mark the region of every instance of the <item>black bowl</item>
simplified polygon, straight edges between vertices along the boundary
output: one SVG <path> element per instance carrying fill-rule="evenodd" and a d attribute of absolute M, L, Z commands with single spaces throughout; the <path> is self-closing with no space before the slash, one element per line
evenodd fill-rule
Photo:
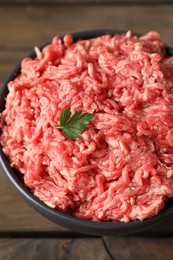
<path fill-rule="evenodd" d="M 20 174 L 15 170 L 11 168 L 8 159 L 4 154 L 2 150 L 2 146 L 0 146 L 0 162 L 5 173 L 11 183 L 14 187 L 29 205 L 33 207 L 35 210 L 48 219 L 59 225 L 75 231 L 87 234 L 98 236 L 110 235 L 119 236 L 134 234 L 138 233 L 158 224 L 165 220 L 169 216 L 173 215 L 173 201 L 168 201 L 165 206 L 163 210 L 157 215 L 143 221 L 134 221 L 127 223 L 123 223 L 118 221 L 108 222 L 96 222 L 87 220 L 83 220 L 63 213 L 57 210 L 53 209 L 49 207 L 32 194 L 28 188 L 24 184 L 20 177 Z M 126 32 L 112 29 L 113 30 L 109 30 L 103 29 L 104 30 L 96 30 L 86 31 L 74 33 L 72 35 L 75 41 L 79 39 L 88 39 L 107 34 L 114 34 L 118 33 L 121 34 Z M 16 76 L 20 74 L 20 62 L 9 75 L 5 81 L 0 91 L 0 112 L 4 111 L 5 105 L 5 99 L 8 93 L 7 85 L 9 81 L 14 80 Z M 172 57 L 173 53 L 173 49 L 167 46 L 167 55 Z M 27 56 L 34 58 L 36 53 L 34 51 Z M 50 42 L 40 47 L 41 49 Z M 134 35 L 140 36 L 135 33 Z"/>

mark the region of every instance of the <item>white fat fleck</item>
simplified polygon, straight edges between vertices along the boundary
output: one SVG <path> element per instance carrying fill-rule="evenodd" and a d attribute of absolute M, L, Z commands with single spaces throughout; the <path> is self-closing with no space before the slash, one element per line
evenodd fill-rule
<path fill-rule="evenodd" d="M 171 154 L 166 154 L 166 153 L 162 155 L 165 157 L 169 157 L 170 155 Z"/>
<path fill-rule="evenodd" d="M 58 201 L 58 198 L 54 196 L 53 199 L 54 201 Z"/>
<path fill-rule="evenodd" d="M 46 203 L 49 207 L 54 208 L 55 208 L 55 205 L 52 203 L 48 201 L 45 201 L 45 205 Z"/>
<path fill-rule="evenodd" d="M 130 204 L 133 205 L 134 205 L 135 201 L 134 198 L 131 197 L 130 200 Z"/>
<path fill-rule="evenodd" d="M 130 38 L 132 34 L 131 30 L 130 32 L 129 30 L 126 34 L 126 38 Z"/>
<path fill-rule="evenodd" d="M 36 55 L 38 59 L 42 59 L 42 53 L 38 47 L 36 45 L 34 49 L 36 54 Z"/>
<path fill-rule="evenodd" d="M 124 149 L 124 145 L 120 140 L 119 144 L 121 149 L 123 150 Z"/>
<path fill-rule="evenodd" d="M 36 180 L 32 183 L 35 185 L 42 183 L 41 182 Z"/>
<path fill-rule="evenodd" d="M 103 211 L 99 212 L 98 217 L 97 215 L 98 219 L 101 219 L 103 216 L 103 212 L 101 212 Z"/>
<path fill-rule="evenodd" d="M 127 223 L 131 220 L 126 216 L 125 215 L 122 219 L 122 221 L 126 222 Z"/>
<path fill-rule="evenodd" d="M 173 170 L 171 169 L 167 171 L 167 177 L 169 178 L 173 176 Z"/>

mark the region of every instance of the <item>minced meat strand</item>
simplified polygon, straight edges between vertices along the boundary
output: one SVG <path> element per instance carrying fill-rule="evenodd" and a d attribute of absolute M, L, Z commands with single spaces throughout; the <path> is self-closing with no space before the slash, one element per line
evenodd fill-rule
<path fill-rule="evenodd" d="M 84 219 L 96 221 L 109 221 L 116 220 L 127 222 L 138 219 L 142 220 L 157 214 L 164 206 L 167 199 L 173 195 L 173 57 L 167 57 L 165 46 L 157 32 L 150 32 L 140 37 L 132 36 L 130 31 L 126 34 L 106 35 L 87 40 L 80 40 L 74 43 L 71 35 L 66 35 L 62 41 L 57 35 L 42 51 L 35 47 L 36 59 L 24 58 L 21 65 L 21 74 L 8 84 L 9 93 L 6 100 L 6 108 L 1 114 L 1 134 L 0 139 L 5 155 L 9 158 L 11 166 L 19 170 L 27 187 L 29 187 L 33 194 L 50 206 L 68 214 Z M 82 137 L 76 140 L 67 139 L 60 129 L 53 127 L 59 125 L 60 113 L 67 107 L 71 107 L 72 115 L 77 110 L 94 114 L 94 118 L 82 133 Z"/>

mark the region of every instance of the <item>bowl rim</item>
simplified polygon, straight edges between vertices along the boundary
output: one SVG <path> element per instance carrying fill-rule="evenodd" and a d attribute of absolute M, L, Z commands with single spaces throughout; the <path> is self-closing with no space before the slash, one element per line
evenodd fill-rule
<path fill-rule="evenodd" d="M 153 216 L 142 221 L 138 220 L 129 222 L 127 223 L 118 221 L 106 222 L 100 221 L 100 222 L 83 219 L 68 215 L 60 211 L 61 210 L 51 208 L 31 193 L 31 192 L 14 172 L 15 172 L 13 168 L 11 168 L 8 159 L 3 152 L 1 143 L 0 146 L 0 164 L 5 174 L 12 185 L 29 205 L 35 209 L 39 213 L 55 223 L 67 228 L 72 229 L 78 232 L 93 235 L 127 235 L 131 234 L 138 233 L 145 229 L 155 225 L 162 221 L 173 213 L 173 204 L 165 207 L 155 216 Z M 73 37 L 75 42 L 80 39 L 87 39 L 94 38 L 98 36 L 109 34 L 113 35 L 116 34 L 124 34 L 128 31 L 123 30 L 109 29 L 96 29 L 94 30 L 89 30 L 71 33 L 70 33 Z M 5 98 L 8 94 L 8 90 L 7 86 L 8 82 L 12 80 L 20 74 L 21 64 L 22 59 L 14 68 L 9 74 L 3 83 L 0 89 L 0 100 L 4 101 L 0 103 L 0 113 L 4 110 L 5 104 Z M 166 45 L 166 49 L 169 56 L 173 55 L 173 49 Z M 36 54 L 35 51 L 31 51 L 26 57 L 36 58 Z M 39 47 L 41 50 L 52 41 L 46 43 Z M 132 35 L 136 36 L 140 36 L 141 34 L 132 32 Z M 64 35 L 58 37 L 63 40 Z"/>
<path fill-rule="evenodd" d="M 68 215 L 56 209 L 50 207 L 33 195 L 16 174 L 14 174 L 14 170 L 10 167 L 7 157 L 4 154 L 2 150 L 2 146 L 0 146 L 0 163 L 8 179 L 12 185 L 16 190 L 23 198 L 29 205 L 42 215 L 43 215 L 50 220 L 62 226 L 70 229 L 74 229 L 75 231 L 87 234 L 94 235 L 126 235 L 138 233 L 145 229 L 155 225 L 163 221 L 173 213 L 173 203 L 168 210 L 163 209 L 159 214 L 150 218 L 146 219 L 142 221 L 138 220 L 129 222 L 128 223 L 116 221 L 109 222 L 105 222 L 101 221 L 99 222 L 82 219 L 75 217 L 71 215 Z M 58 218 L 58 222 L 54 220 Z"/>

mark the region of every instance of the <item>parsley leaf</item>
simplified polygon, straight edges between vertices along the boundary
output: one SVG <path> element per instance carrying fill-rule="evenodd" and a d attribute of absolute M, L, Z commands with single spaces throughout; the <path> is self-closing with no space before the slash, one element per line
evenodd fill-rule
<path fill-rule="evenodd" d="M 65 136 L 68 138 L 76 140 L 76 139 L 81 137 L 80 131 L 81 133 L 81 131 L 86 129 L 89 123 L 94 117 L 94 115 L 89 113 L 83 113 L 82 110 L 78 110 L 71 116 L 70 106 L 69 108 L 68 106 L 60 115 L 60 126 L 55 126 L 55 128 L 61 128 Z"/>

